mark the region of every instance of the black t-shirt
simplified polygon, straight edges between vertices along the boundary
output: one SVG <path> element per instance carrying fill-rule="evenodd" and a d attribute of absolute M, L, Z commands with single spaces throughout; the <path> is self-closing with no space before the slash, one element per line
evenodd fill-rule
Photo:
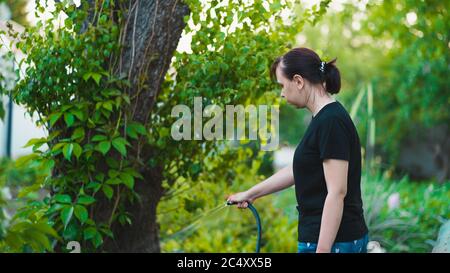
<path fill-rule="evenodd" d="M 345 109 L 337 100 L 326 105 L 314 116 L 303 138 L 295 151 L 293 162 L 293 171 L 295 182 L 295 188 L 299 214 L 298 231 L 298 242 L 305 242 L 318 243 L 322 213 L 327 193 L 323 164 L 323 159 L 341 159 L 349 162 L 347 191 L 345 199 L 342 220 L 335 241 L 340 242 L 352 241 L 363 237 L 367 232 L 367 227 L 364 220 L 360 187 L 361 169 L 361 149 L 359 137 L 355 127 L 349 115 Z"/>

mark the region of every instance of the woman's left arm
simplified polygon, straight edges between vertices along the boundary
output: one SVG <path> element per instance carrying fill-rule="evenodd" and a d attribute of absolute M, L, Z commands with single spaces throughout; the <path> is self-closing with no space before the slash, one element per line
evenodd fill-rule
<path fill-rule="evenodd" d="M 330 252 L 338 231 L 342 217 L 345 197 L 347 192 L 347 183 L 348 161 L 335 159 L 325 159 L 323 163 L 324 174 L 328 193 L 325 202 L 323 210 L 318 244 L 316 252 L 321 253 Z"/>

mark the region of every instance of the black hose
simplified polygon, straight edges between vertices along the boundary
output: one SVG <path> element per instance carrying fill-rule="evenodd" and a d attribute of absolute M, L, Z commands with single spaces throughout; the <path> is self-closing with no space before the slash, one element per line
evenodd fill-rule
<path fill-rule="evenodd" d="M 256 253 L 260 253 L 261 237 L 262 233 L 261 224 L 260 218 L 258 213 L 255 207 L 249 202 L 246 203 L 248 203 L 248 207 L 252 212 L 256 220 L 257 226 L 257 232 L 258 232 L 257 236 Z M 238 203 L 234 202 L 228 201 L 227 204 L 228 205 L 234 205 Z"/>

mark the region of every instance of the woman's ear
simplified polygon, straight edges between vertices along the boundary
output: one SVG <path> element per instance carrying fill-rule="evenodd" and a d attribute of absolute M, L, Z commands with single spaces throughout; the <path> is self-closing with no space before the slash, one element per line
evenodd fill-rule
<path fill-rule="evenodd" d="M 301 90 L 303 87 L 305 83 L 305 80 L 300 75 L 296 74 L 295 74 L 293 78 L 293 81 L 296 86 L 297 86 L 298 90 Z"/>

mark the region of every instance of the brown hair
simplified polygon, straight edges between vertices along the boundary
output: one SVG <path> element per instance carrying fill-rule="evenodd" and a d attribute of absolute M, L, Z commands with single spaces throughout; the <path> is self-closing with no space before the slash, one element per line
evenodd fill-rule
<path fill-rule="evenodd" d="M 306 48 L 294 48 L 282 56 L 277 58 L 272 64 L 270 73 L 272 78 L 276 78 L 275 70 L 280 65 L 281 72 L 291 81 L 296 73 L 314 84 L 326 82 L 326 91 L 331 94 L 336 94 L 340 91 L 341 85 L 340 73 L 335 64 L 337 58 L 334 59 L 328 62 L 323 62 L 318 55 L 313 50 Z"/>

